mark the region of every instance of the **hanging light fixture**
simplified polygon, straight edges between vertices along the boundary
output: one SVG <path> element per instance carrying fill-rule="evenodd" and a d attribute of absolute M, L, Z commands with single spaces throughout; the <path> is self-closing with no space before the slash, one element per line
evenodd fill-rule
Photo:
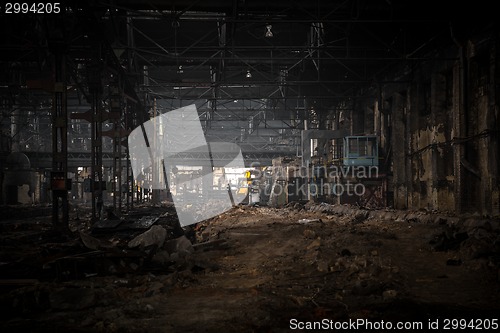
<path fill-rule="evenodd" d="M 179 65 L 177 71 L 177 73 L 182 74 L 183 73 L 183 69 L 182 65 Z"/>
<path fill-rule="evenodd" d="M 269 38 L 273 37 L 273 32 L 271 31 L 272 27 L 272 25 L 271 24 L 267 24 L 266 27 L 265 37 Z"/>
<path fill-rule="evenodd" d="M 252 75 L 249 69 L 248 71 L 247 69 L 246 78 L 252 78 Z"/>

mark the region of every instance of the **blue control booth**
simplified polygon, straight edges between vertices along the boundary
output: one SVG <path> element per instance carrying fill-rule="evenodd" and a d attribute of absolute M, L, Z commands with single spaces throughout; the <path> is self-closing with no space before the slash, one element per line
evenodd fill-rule
<path fill-rule="evenodd" d="M 343 145 L 343 165 L 348 166 L 378 166 L 378 145 L 377 136 L 347 136 L 342 139 L 344 140 Z"/>

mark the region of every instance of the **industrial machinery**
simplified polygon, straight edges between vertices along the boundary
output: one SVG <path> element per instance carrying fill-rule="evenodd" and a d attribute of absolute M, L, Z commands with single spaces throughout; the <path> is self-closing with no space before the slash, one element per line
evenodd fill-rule
<path fill-rule="evenodd" d="M 346 203 L 367 206 L 380 207 L 385 206 L 385 194 L 387 186 L 385 177 L 379 168 L 378 136 L 370 135 L 364 136 L 346 136 L 341 139 L 336 139 L 337 148 L 330 161 L 322 164 L 316 163 L 312 163 L 311 170 L 312 177 L 309 183 L 313 185 L 309 195 L 315 198 L 336 203 Z"/>
<path fill-rule="evenodd" d="M 250 205 L 253 204 L 259 204 L 265 201 L 261 200 L 266 198 L 265 191 L 265 184 L 266 184 L 264 175 L 267 174 L 259 169 L 250 169 L 245 172 L 244 177 L 238 178 L 238 186 L 237 193 L 240 195 L 245 195 L 245 199 L 242 203 Z"/>
<path fill-rule="evenodd" d="M 379 160 L 378 137 L 374 135 L 359 136 L 341 136 L 337 133 L 328 133 L 333 131 L 319 131 L 318 135 L 314 134 L 312 130 L 307 130 L 307 140 L 315 140 L 314 145 L 321 149 L 311 149 L 310 142 L 304 140 L 303 144 L 305 148 L 303 153 L 310 154 L 313 150 L 316 155 L 303 157 L 301 165 L 297 160 L 285 161 L 281 159 L 273 161 L 273 170 L 271 204 L 278 205 L 294 201 L 315 200 L 342 204 L 346 203 L 374 207 L 382 207 L 386 206 L 387 181 L 384 173 L 379 170 Z M 284 189 L 284 191 L 276 191 L 276 189 Z"/>
<path fill-rule="evenodd" d="M 343 165 L 348 166 L 379 166 L 378 151 L 378 144 L 376 136 L 347 136 L 343 138 Z"/>

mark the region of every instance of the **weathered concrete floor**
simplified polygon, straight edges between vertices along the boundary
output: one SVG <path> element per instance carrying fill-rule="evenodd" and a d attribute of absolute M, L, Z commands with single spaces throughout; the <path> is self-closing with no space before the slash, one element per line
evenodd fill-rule
<path fill-rule="evenodd" d="M 451 229 L 445 224 L 428 224 L 374 219 L 360 220 L 352 216 L 337 216 L 290 208 L 280 210 L 266 207 L 239 207 L 197 227 L 197 238 L 201 241 L 224 240 L 211 248 L 201 248 L 168 268 L 172 271 L 146 271 L 119 276 L 99 276 L 65 282 L 45 282 L 18 288 L 4 288 L 2 307 L 12 304 L 11 311 L 4 311 L 1 324 L 7 331 L 94 332 L 288 332 L 290 318 L 306 321 L 327 319 L 342 320 L 361 318 L 391 321 L 423 321 L 439 318 L 498 318 L 500 311 L 500 286 L 495 253 L 481 253 L 481 240 L 488 242 L 499 234 L 488 226 L 468 229 L 477 241 L 465 240 L 455 250 L 451 241 L 448 250 L 446 240 L 453 240 L 451 233 L 461 231 Z M 448 238 L 438 239 L 443 232 Z M 2 244 L 9 235 L 4 234 Z"/>

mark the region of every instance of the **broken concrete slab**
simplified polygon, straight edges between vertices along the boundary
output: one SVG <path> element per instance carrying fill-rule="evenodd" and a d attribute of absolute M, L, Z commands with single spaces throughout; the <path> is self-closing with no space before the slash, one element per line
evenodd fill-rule
<path fill-rule="evenodd" d="M 85 246 L 86 247 L 93 250 L 109 249 L 114 247 L 116 246 L 118 242 L 117 241 L 113 242 L 96 238 L 81 231 L 79 231 L 80 238 Z"/>
<path fill-rule="evenodd" d="M 175 239 L 168 240 L 164 245 L 164 249 L 171 255 L 175 253 L 179 254 L 180 256 L 192 253 L 194 252 L 194 248 L 190 240 L 185 236 L 182 236 Z"/>
<path fill-rule="evenodd" d="M 150 228 L 150 229 L 143 233 L 137 236 L 128 243 L 129 248 L 142 247 L 147 247 L 152 245 L 156 245 L 159 247 L 163 247 L 167 234 L 166 229 L 161 226 L 155 225 Z"/>
<path fill-rule="evenodd" d="M 162 251 L 158 251 L 151 259 L 153 263 L 156 263 L 160 265 L 164 265 L 169 263 L 171 259 L 169 254 L 167 251 L 163 250 Z"/>

